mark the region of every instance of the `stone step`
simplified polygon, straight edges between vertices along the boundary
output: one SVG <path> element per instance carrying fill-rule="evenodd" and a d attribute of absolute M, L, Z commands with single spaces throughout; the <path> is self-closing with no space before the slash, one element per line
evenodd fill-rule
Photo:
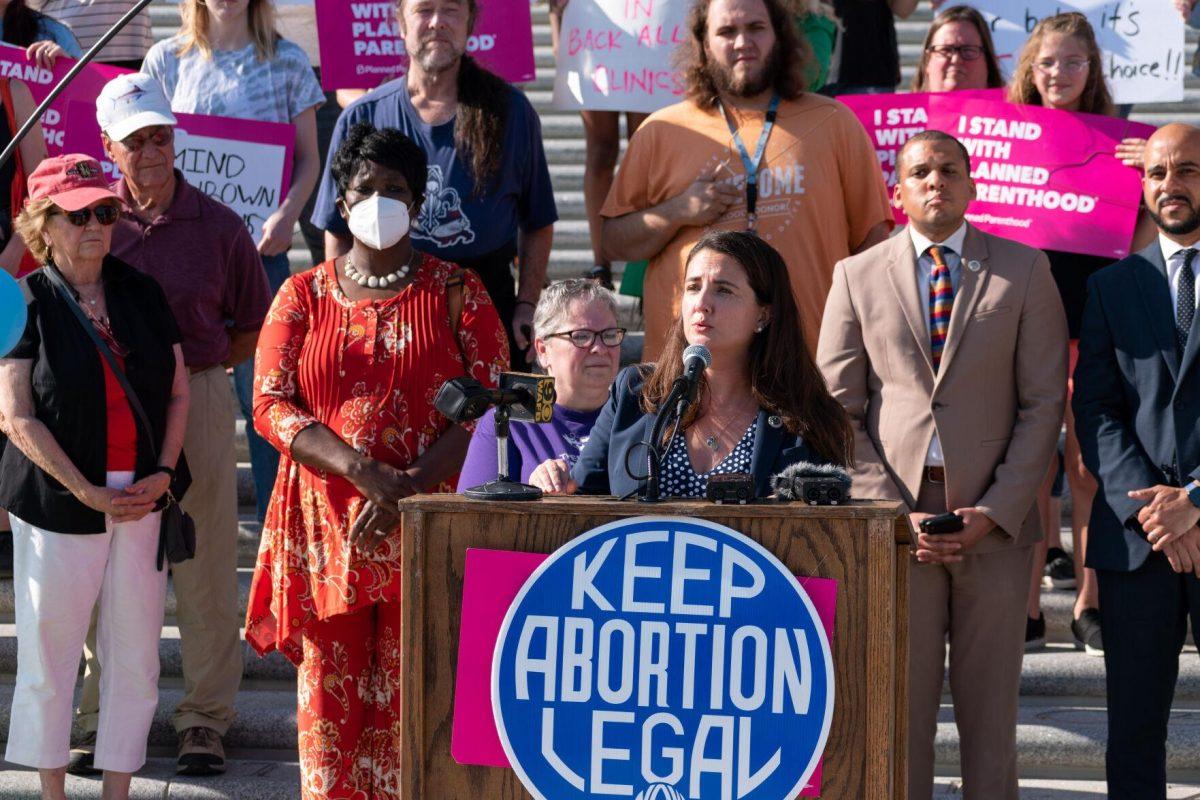
<path fill-rule="evenodd" d="M 1023 770 L 1019 783 L 1021 800 L 1108 800 L 1107 784 L 1101 779 L 1086 779 L 1054 777 L 1025 777 L 1027 770 Z M 963 797 L 963 788 L 961 779 L 957 777 L 940 777 L 935 780 L 934 797 L 940 800 L 950 800 Z M 1193 781 L 1189 783 L 1174 782 L 1167 785 L 1166 800 L 1194 800 L 1200 796 L 1200 783 Z"/>
<path fill-rule="evenodd" d="M 220 776 L 197 777 L 176 775 L 176 761 L 169 751 L 155 747 L 156 753 L 132 779 L 130 789 L 130 800 L 217 800 L 221 798 L 236 798 L 240 800 L 296 800 L 300 795 L 300 772 L 294 748 L 271 759 L 271 753 L 227 750 L 227 772 Z M 41 796 L 37 771 L 0 761 L 0 796 L 8 800 L 38 800 Z M 66 794 L 73 800 L 101 800 L 101 781 L 97 778 L 84 778 L 67 775 Z"/>
<path fill-rule="evenodd" d="M 270 750 L 295 759 L 297 737 L 296 720 L 296 692 L 294 682 L 248 682 L 243 682 L 235 701 L 236 717 L 223 739 L 223 744 L 232 750 Z M 177 735 L 171 723 L 171 714 L 183 695 L 181 681 L 164 679 L 160 684 L 158 705 L 149 735 L 149 743 L 152 748 L 175 748 L 178 742 Z M 0 740 L 7 741 L 12 702 L 13 686 L 10 680 L 0 685 Z M 73 734 L 81 734 L 77 726 Z"/>
<path fill-rule="evenodd" d="M 1090 656 L 1068 644 L 1052 644 L 1042 651 L 1025 654 L 1022 668 L 1020 693 L 1023 698 L 1054 698 L 1085 697 L 1103 701 L 1106 695 L 1104 658 L 1096 656 Z M 1184 649 L 1179 662 L 1179 675 L 1175 695 L 1176 703 L 1187 702 L 1200 704 L 1200 661 L 1195 648 L 1189 646 Z"/>
<path fill-rule="evenodd" d="M 295 666 L 278 652 L 273 652 L 265 657 L 259 657 L 255 651 L 243 642 L 244 652 L 243 678 L 248 681 L 275 681 L 293 684 L 297 676 Z M 161 677 L 165 679 L 177 679 L 182 677 L 182 661 L 179 628 L 174 625 L 164 626 L 159 646 Z M 16 627 L 13 623 L 1 623 L 0 628 L 0 675 L 14 675 L 17 668 L 17 650 Z M 80 673 L 82 676 L 82 660 Z"/>

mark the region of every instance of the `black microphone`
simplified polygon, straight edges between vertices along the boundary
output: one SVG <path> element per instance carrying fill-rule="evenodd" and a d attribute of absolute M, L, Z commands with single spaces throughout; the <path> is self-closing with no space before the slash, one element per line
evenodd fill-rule
<path fill-rule="evenodd" d="M 711 365 L 712 359 L 709 349 L 702 345 L 689 345 L 684 351 L 682 357 L 684 368 L 682 379 L 692 386 L 697 383 L 702 372 Z"/>
<path fill-rule="evenodd" d="M 788 466 L 771 479 L 771 485 L 777 498 L 784 501 L 796 501 L 814 505 L 837 505 L 847 502 L 850 498 L 851 478 L 848 472 L 841 467 L 833 464 L 816 464 L 802 461 Z"/>
<path fill-rule="evenodd" d="M 460 376 L 446 381 L 439 390 L 434 401 L 436 409 L 450 420 L 459 423 L 479 419 L 491 406 L 502 406 L 507 408 L 508 416 L 512 419 L 541 423 L 551 421 L 555 396 L 553 377 L 520 373 L 503 373 L 500 377 L 500 386 L 496 389 L 489 389 L 470 376 Z"/>

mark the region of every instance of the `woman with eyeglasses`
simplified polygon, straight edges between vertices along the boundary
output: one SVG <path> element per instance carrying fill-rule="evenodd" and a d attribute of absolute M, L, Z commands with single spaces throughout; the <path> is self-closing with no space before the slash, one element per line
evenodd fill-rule
<path fill-rule="evenodd" d="M 667 342 L 658 363 L 629 367 L 621 372 L 569 477 L 549 475 L 532 483 L 552 494 L 631 495 L 645 482 L 646 449 L 656 414 L 683 371 L 682 355 L 688 345 L 703 345 L 711 353 L 711 364 L 702 372 L 696 397 L 680 421 L 679 432 L 661 458 L 661 494 L 665 497 L 704 497 L 709 479 L 716 474 L 743 473 L 750 476 L 759 497 L 771 494 L 770 479 L 788 466 L 800 462 L 848 465 L 853 453 L 853 431 L 843 407 L 831 396 L 804 342 L 802 321 L 791 292 L 777 290 L 788 285 L 787 268 L 779 252 L 751 231 L 708 232 L 688 253 L 679 315 L 667 335 Z"/>
<path fill-rule="evenodd" d="M 511 421 L 508 448 L 509 475 L 524 482 L 551 486 L 562 483 L 578 458 L 619 369 L 621 345 L 627 331 L 618 325 L 616 299 L 611 292 L 592 279 L 569 279 L 552 284 L 542 291 L 533 319 L 534 349 L 539 366 L 555 380 L 556 400 L 552 419 L 545 423 Z M 476 425 L 457 487 L 459 492 L 497 478 L 498 459 L 493 410 L 489 410 Z"/>
<path fill-rule="evenodd" d="M 1050 533 L 1036 554 L 1028 601 L 1026 651 L 1045 647 L 1045 621 L 1039 606 L 1044 571 L 1054 587 L 1078 590 L 1071 625 L 1076 647 L 1096 656 L 1104 654 L 1099 621 L 1099 592 L 1094 571 L 1083 567 L 1089 519 L 1097 483 L 1082 463 L 1073 414 L 1068 401 L 1063 466 L 1072 501 L 1071 519 L 1074 547 L 1073 558 L 1062 549 L 1056 535 L 1059 524 L 1051 488 L 1058 466 L 1055 462 L 1037 500 L 1045 510 Z M 1073 11 L 1039 20 L 1020 54 L 1008 94 L 1010 102 L 1077 112 L 1114 116 L 1116 112 L 1104 75 L 1102 56 L 1093 29 L 1084 15 Z M 1070 340 L 1070 374 L 1078 358 L 1080 330 L 1089 276 L 1111 263 L 1115 259 L 1053 250 L 1045 250 L 1067 315 Z M 1135 252 L 1146 246 L 1156 230 L 1144 208 L 1131 248 Z M 1116 152 L 1122 158 L 1124 149 L 1137 154 L 1136 162 L 1126 159 L 1126 163 L 1140 167 L 1143 140 L 1126 140 Z M 1068 379 L 1068 395 L 1074 387 Z"/>
<path fill-rule="evenodd" d="M 0 463 L 0 506 L 10 512 L 15 542 L 14 579 L 18 657 L 6 760 L 39 770 L 43 799 L 63 800 L 72 718 L 72 699 L 80 657 L 94 607 L 98 607 L 97 655 L 104 666 L 95 767 L 104 772 L 103 797 L 128 798 L 131 775 L 145 763 L 147 737 L 158 701 L 159 642 L 168 574 L 156 568 L 160 532 L 159 505 L 168 491 L 178 499 L 189 482 L 181 451 L 188 408 L 188 379 L 180 345 L 181 335 L 157 281 L 109 254 L 113 225 L 120 215 L 119 198 L 108 187 L 99 163 L 86 155 L 66 155 L 43 161 L 28 179 L 29 196 L 14 225 L 42 268 L 21 280 L 28 302 L 28 321 L 22 341 L 0 364 L 0 426 L 11 441 Z M 116 371 L 122 372 L 148 419 L 148 430 L 140 424 Z M 116 369 L 109 365 L 89 328 L 115 359 Z"/>
<path fill-rule="evenodd" d="M 977 10 L 968 6 L 956 5 L 941 11 L 932 22 L 925 38 L 911 88 L 916 92 L 942 92 L 1001 88 L 1005 85 L 987 22 Z"/>

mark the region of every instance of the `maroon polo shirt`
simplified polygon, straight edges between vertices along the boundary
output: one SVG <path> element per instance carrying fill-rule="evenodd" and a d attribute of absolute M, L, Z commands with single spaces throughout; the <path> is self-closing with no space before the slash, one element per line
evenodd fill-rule
<path fill-rule="evenodd" d="M 149 223 L 130 210 L 114 226 L 112 254 L 155 278 L 162 286 L 183 338 L 182 349 L 186 365 L 193 369 L 213 366 L 226 360 L 230 352 L 230 331 L 244 332 L 260 330 L 271 300 L 268 282 L 259 254 L 241 218 L 235 212 L 189 185 L 182 174 L 176 169 L 176 191 L 168 211 Z M 134 206 L 124 178 L 111 186 L 131 210 Z"/>

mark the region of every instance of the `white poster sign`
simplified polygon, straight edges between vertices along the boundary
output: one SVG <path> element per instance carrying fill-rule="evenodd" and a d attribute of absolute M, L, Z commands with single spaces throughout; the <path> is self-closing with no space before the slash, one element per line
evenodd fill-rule
<path fill-rule="evenodd" d="M 1116 103 L 1177 102 L 1184 98 L 1184 80 L 1188 64 L 1185 49 L 1184 22 L 1174 4 L 1166 0 L 968 0 L 967 4 L 976 7 L 989 20 L 1002 69 L 1007 77 L 1011 76 L 1028 35 L 1041 18 L 1075 10 L 1085 15 L 1095 30 L 1102 55 L 1104 74 Z"/>
<path fill-rule="evenodd" d="M 578 109 L 651 112 L 678 101 L 684 92 L 682 76 L 672 67 L 671 58 L 676 48 L 687 41 L 686 16 L 689 4 L 680 0 L 571 0 L 564 11 L 557 54 L 558 62 L 554 93 L 554 107 L 566 110 Z"/>

